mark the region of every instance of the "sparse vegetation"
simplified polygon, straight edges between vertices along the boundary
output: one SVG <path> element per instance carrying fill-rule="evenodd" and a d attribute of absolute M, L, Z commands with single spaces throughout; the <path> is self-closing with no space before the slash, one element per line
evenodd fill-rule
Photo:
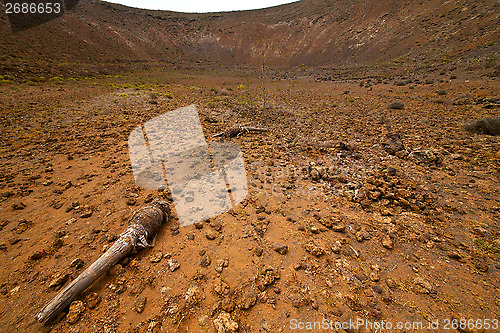
<path fill-rule="evenodd" d="M 489 244 L 488 243 L 488 242 L 481 238 L 476 238 L 474 241 L 475 243 L 482 251 L 493 254 L 497 254 L 499 253 L 499 249 Z"/>
<path fill-rule="evenodd" d="M 492 68 L 496 66 L 496 58 L 495 56 L 492 56 L 488 57 L 485 61 L 485 67 L 488 68 Z"/>

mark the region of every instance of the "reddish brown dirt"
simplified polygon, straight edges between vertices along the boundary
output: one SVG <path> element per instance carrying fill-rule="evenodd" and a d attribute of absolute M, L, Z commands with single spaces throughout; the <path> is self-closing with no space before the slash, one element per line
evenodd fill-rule
<path fill-rule="evenodd" d="M 462 126 L 480 117 L 498 115 L 498 79 L 468 77 L 470 73 L 453 80 L 425 75 L 412 77 L 413 83 L 402 85 L 391 79 L 372 79 L 326 82 L 308 79 L 264 81 L 228 73 L 219 75 L 145 73 L 140 75 L 0 87 L 1 135 L 0 166 L 1 218 L 0 331 L 89 332 L 217 332 L 213 323 L 228 313 L 241 332 L 290 332 L 293 320 L 308 322 L 327 320 L 343 322 L 359 318 L 394 323 L 439 321 L 442 328 L 446 319 L 499 319 L 500 237 L 499 223 L 500 211 L 500 144 L 498 137 L 466 133 Z M 128 156 L 127 137 L 133 128 L 158 115 L 189 104 L 197 105 L 207 139 L 237 123 L 269 128 L 267 132 L 226 139 L 238 144 L 244 153 L 249 187 L 247 199 L 235 209 L 203 223 L 201 228 L 179 226 L 175 216 L 159 233 L 152 248 L 138 251 L 106 274 L 78 298 L 86 308 L 77 322 L 71 325 L 65 317 L 43 328 L 33 317 L 57 292 L 56 277 L 68 275 L 65 285 L 98 258 L 124 229 L 133 210 L 143 205 L 147 197 L 169 197 L 163 192 L 144 190 L 135 185 Z M 392 155 L 384 149 L 388 134 L 399 134 L 406 150 Z M 432 154 L 428 161 L 417 161 L 415 151 L 421 149 Z M 386 108 L 394 99 L 405 103 L 402 110 Z M 170 255 L 181 267 L 171 273 L 167 262 Z M 102 301 L 92 310 L 88 295 L 97 295 Z M 75 258 L 83 260 L 83 268 L 70 267 Z M 220 272 L 215 269 L 224 258 L 229 264 Z M 146 298 L 142 314 L 133 309 Z M 277 252 L 284 244 L 288 249 L 284 255 Z M 375 332 L 363 326 L 359 332 Z"/>

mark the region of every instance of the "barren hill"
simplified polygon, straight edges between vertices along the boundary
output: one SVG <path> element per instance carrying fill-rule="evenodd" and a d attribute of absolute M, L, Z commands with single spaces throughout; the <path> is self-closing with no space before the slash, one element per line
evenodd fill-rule
<path fill-rule="evenodd" d="M 74 64 L 85 64 L 92 73 L 92 65 L 124 66 L 132 64 L 153 63 L 233 66 L 239 64 L 247 66 L 254 64 L 288 68 L 302 65 L 311 66 L 365 65 L 401 59 L 410 63 L 428 60 L 446 61 L 470 56 L 483 57 L 498 53 L 500 4 L 495 0 L 480 1 L 464 0 L 443 1 L 435 0 L 393 0 L 371 1 L 337 0 L 303 0 L 295 3 L 259 10 L 221 13 L 189 14 L 164 11 L 141 10 L 94 0 L 82 0 L 75 8 L 62 17 L 43 25 L 18 33 L 12 33 L 3 10 L 0 19 L 0 50 L 3 55 L 0 60 L 1 72 L 44 71 L 57 69 L 62 73 L 81 67 Z"/>
<path fill-rule="evenodd" d="M 499 1 L 311 0 L 255 11 L 195 14 L 140 10 L 93 0 L 83 0 L 65 16 L 26 31 L 12 34 L 4 14 L 0 16 L 0 263 L 0 332 L 123 332 L 284 333 L 314 326 L 315 331 L 380 333 L 377 324 L 389 323 L 384 332 L 498 331 L 500 324 L 500 139 L 497 120 L 499 115 Z M 199 119 L 188 117 L 182 122 L 200 128 L 213 153 L 220 146 L 240 147 L 244 162 L 248 194 L 238 206 L 215 217 L 183 227 L 173 195 L 182 193 L 194 212 L 201 209 L 192 193 L 174 188 L 143 189 L 135 180 L 129 139 L 137 129 L 177 108 L 195 104 Z M 75 299 L 49 326 L 43 327 L 34 316 L 117 241 L 135 212 L 156 198 L 169 202 L 172 215 L 147 247 L 123 259 Z M 172 135 L 160 147 L 171 145 L 187 153 L 186 182 L 219 174 L 228 179 L 235 170 L 231 161 L 225 172 L 195 169 L 198 153 L 184 150 L 185 140 Z M 215 181 L 209 192 L 223 197 L 234 189 Z M 163 174 L 169 181 L 167 172 L 176 158 L 164 163 Z M 159 147 L 143 136 L 150 152 Z M 262 128 L 266 131 L 247 131 L 245 126 Z M 360 320 L 374 325 L 349 325 Z"/>

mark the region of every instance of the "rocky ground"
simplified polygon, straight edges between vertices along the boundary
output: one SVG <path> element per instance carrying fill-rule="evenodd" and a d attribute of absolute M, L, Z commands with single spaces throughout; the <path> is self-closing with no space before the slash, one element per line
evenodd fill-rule
<path fill-rule="evenodd" d="M 498 116 L 500 85 L 497 78 L 431 73 L 325 81 L 302 77 L 286 80 L 261 80 L 240 75 L 164 74 L 147 73 L 132 76 L 52 80 L 46 83 L 1 86 L 0 218 L 0 323 L 1 331 L 84 332 L 289 332 L 299 323 L 364 319 L 374 322 L 425 322 L 423 330 L 398 330 L 431 332 L 426 323 L 439 321 L 441 330 L 448 319 L 500 319 L 500 226 L 500 137 L 464 131 L 464 126 L 479 118 Z M 250 194 L 233 210 L 193 226 L 180 227 L 175 215 L 159 232 L 152 248 L 141 250 L 122 261 L 77 298 L 68 311 L 47 327 L 36 322 L 34 315 L 66 285 L 102 254 L 125 228 L 133 211 L 156 197 L 169 199 L 168 192 L 144 190 L 134 184 L 127 146 L 128 135 L 136 126 L 162 113 L 196 103 L 207 140 L 236 142 L 244 153 Z M 211 138 L 236 124 L 268 128 L 268 132 L 243 134 L 233 138 Z M 375 328 L 363 326 L 346 332 L 375 332 Z M 459 332 L 481 332 L 476 325 Z"/>

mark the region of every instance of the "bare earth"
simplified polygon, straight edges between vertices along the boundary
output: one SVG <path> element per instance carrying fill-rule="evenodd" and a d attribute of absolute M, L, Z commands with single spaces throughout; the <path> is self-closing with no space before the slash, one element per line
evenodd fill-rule
<path fill-rule="evenodd" d="M 300 322 L 347 322 L 358 319 L 380 322 L 424 323 L 422 329 L 388 330 L 384 332 L 442 332 L 447 319 L 500 319 L 500 181 L 500 137 L 465 132 L 463 126 L 478 118 L 498 115 L 500 84 L 496 78 L 460 76 L 450 81 L 449 75 L 417 76 L 402 85 L 403 78 L 388 78 L 319 82 L 306 77 L 289 80 L 262 80 L 224 73 L 220 75 L 146 73 L 132 76 L 69 80 L 63 82 L 0 86 L 1 137 L 0 144 L 0 332 L 290 332 Z M 94 262 L 124 229 L 132 212 L 154 197 L 170 198 L 167 192 L 143 190 L 135 185 L 128 154 L 127 139 L 132 129 L 156 115 L 196 103 L 207 140 L 233 141 L 243 150 L 250 192 L 242 204 L 230 211 L 197 226 L 180 227 L 175 215 L 156 236 L 153 247 L 138 251 L 113 268 L 77 299 L 83 301 L 83 312 L 61 317 L 47 327 L 36 322 L 35 315 L 66 284 Z M 267 128 L 265 133 L 245 133 L 235 138 L 211 138 L 238 123 Z M 376 332 L 375 328 L 364 326 L 346 332 Z M 392 110 L 387 106 L 398 99 L 405 107 Z M 483 332 L 476 325 L 459 332 Z M 428 323 L 438 320 L 440 329 L 429 329 Z M 171 271 L 172 258 L 181 266 Z M 322 328 L 315 331 L 345 332 Z"/>

